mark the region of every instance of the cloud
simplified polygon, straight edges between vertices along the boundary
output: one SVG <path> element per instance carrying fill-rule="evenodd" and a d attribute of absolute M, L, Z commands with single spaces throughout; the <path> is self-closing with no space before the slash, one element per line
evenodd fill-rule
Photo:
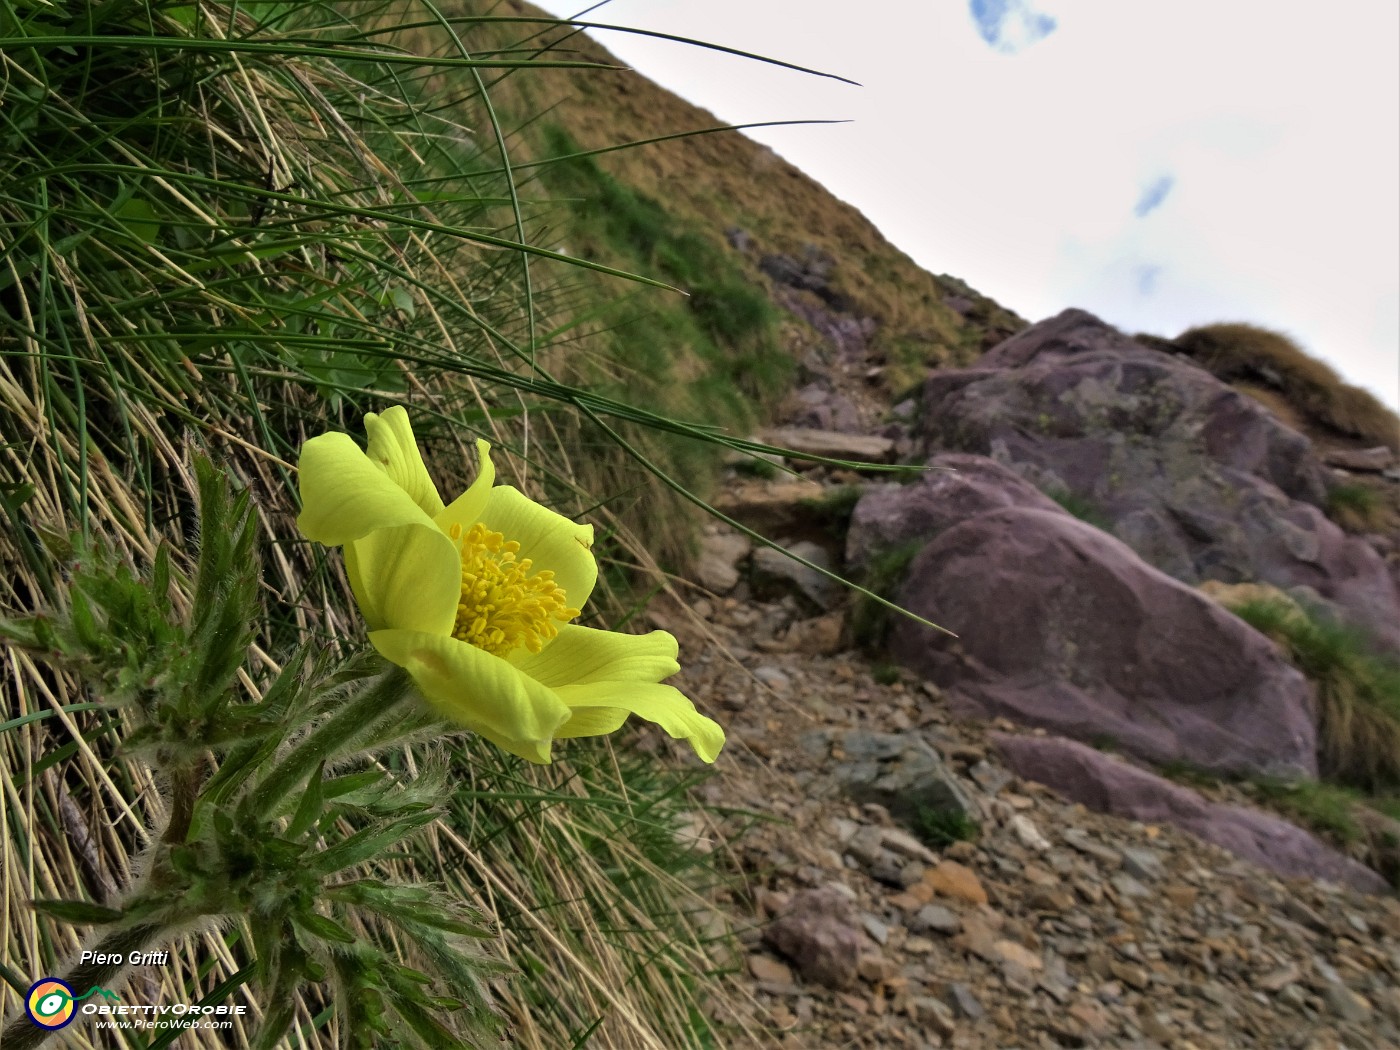
<path fill-rule="evenodd" d="M 1165 200 L 1175 185 L 1175 176 L 1168 174 L 1158 178 L 1144 190 L 1134 207 L 1134 214 L 1139 218 L 1143 218 L 1158 208 Z"/>
<path fill-rule="evenodd" d="M 986 42 L 1001 53 L 1014 54 L 1045 38 L 1057 28 L 1057 22 L 1053 17 L 1031 10 L 1028 0 L 970 0 L 970 11 L 979 33 Z"/>

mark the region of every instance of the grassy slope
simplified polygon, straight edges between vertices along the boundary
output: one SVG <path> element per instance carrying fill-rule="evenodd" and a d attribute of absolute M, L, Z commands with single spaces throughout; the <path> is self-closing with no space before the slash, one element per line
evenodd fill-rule
<path fill-rule="evenodd" d="M 757 243 L 757 254 L 783 253 L 800 259 L 811 246 L 837 260 L 831 287 L 851 304 L 850 314 L 874 317 L 881 324 L 875 346 L 899 360 L 948 365 L 966 364 L 980 352 L 990 332 L 1018 329 L 1020 320 L 993 302 L 970 292 L 959 280 L 928 274 L 889 242 L 857 209 L 843 202 L 766 147 L 737 134 L 717 134 L 670 141 L 607 155 L 599 163 L 634 190 L 666 205 L 677 222 L 722 247 L 730 227 L 745 229 Z M 553 69 L 522 83 L 534 111 L 563 126 L 584 149 L 595 149 L 672 132 L 721 126 L 721 121 L 632 71 L 592 72 Z M 617 62 L 591 39 L 577 35 L 566 46 L 589 60 Z M 949 296 L 962 296 L 974 301 L 968 320 L 944 303 Z M 539 14 L 531 5 L 512 0 L 499 7 L 500 13 Z M 745 261 L 755 281 L 768 284 L 750 258 Z"/>
<path fill-rule="evenodd" d="M 874 320 L 867 364 L 883 364 L 886 395 L 897 395 L 922 378 L 926 366 L 963 365 L 1025 322 L 954 278 L 931 276 L 886 240 L 863 216 L 766 148 L 734 132 L 695 135 L 559 164 L 531 166 L 533 162 L 667 135 L 718 128 L 720 120 L 630 71 L 544 69 L 508 75 L 492 85 L 493 104 L 511 135 L 512 162 L 519 166 L 529 236 L 571 254 L 661 280 L 691 293 L 688 298 L 592 273 L 538 267 L 544 315 L 558 327 L 543 358 L 554 372 L 681 418 L 702 420 L 739 436 L 774 418 L 796 378 L 795 361 L 830 351 L 812 325 L 778 303 L 784 298 L 833 321 Z M 676 495 L 654 486 L 622 494 L 610 507 L 668 569 L 682 568 L 693 548 L 695 516 Z M 614 57 L 584 35 L 506 23 L 463 30 L 473 52 L 551 41 L 551 56 L 616 65 Z M 626 431 L 640 450 L 705 497 L 719 474 L 719 449 L 635 430 Z M 824 297 L 775 285 L 760 269 L 761 259 L 777 253 L 799 261 L 824 254 L 833 261 Z M 581 487 L 601 492 L 620 470 L 616 451 L 585 431 L 579 437 Z M 542 16 L 526 3 L 457 2 L 443 5 L 445 15 Z M 409 30 L 399 40 L 414 51 L 432 46 L 427 35 Z M 434 90 L 447 100 L 460 86 L 445 73 Z M 748 247 L 735 249 L 726 234 L 736 228 L 748 234 Z"/>

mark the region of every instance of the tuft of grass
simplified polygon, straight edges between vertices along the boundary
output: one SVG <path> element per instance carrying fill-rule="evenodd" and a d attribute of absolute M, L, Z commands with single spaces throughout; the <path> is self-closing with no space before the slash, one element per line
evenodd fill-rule
<path fill-rule="evenodd" d="M 926 544 L 926 540 L 917 537 L 870 555 L 859 581 L 866 589 L 883 598 L 893 601 L 912 561 Z M 889 607 L 859 595 L 852 610 L 851 625 L 853 642 L 860 648 L 868 652 L 877 652 L 883 648 L 895 613 Z"/>
<path fill-rule="evenodd" d="M 884 661 L 871 664 L 871 676 L 879 684 L 889 686 L 901 681 L 901 670 L 898 665 Z"/>
<path fill-rule="evenodd" d="M 921 805 L 914 816 L 912 831 L 930 848 L 940 849 L 961 841 L 975 841 L 981 834 L 980 823 L 964 813 L 954 810 L 937 810 Z"/>
<path fill-rule="evenodd" d="M 1219 774 L 1185 762 L 1171 762 L 1158 767 L 1162 774 L 1178 782 L 1195 787 L 1209 788 L 1225 782 L 1238 783 L 1248 795 L 1289 819 L 1329 840 L 1345 852 L 1376 870 L 1394 886 L 1400 889 L 1400 797 L 1389 795 L 1369 795 L 1358 789 L 1323 780 L 1274 778 L 1270 777 L 1222 778 Z"/>
<path fill-rule="evenodd" d="M 1363 831 L 1354 814 L 1354 809 L 1365 797 L 1357 790 L 1322 781 L 1310 780 L 1282 780 L 1275 778 L 1261 778 L 1250 781 L 1258 795 L 1269 801 L 1286 814 L 1313 829 L 1323 832 L 1342 844 L 1356 843 L 1362 839 Z"/>
<path fill-rule="evenodd" d="M 1064 488 L 1055 488 L 1044 493 L 1048 496 L 1070 515 L 1095 527 L 1102 531 L 1111 531 L 1111 524 L 1093 501 Z"/>
<path fill-rule="evenodd" d="M 834 539 L 843 540 L 848 532 L 852 515 L 863 493 L 862 487 L 857 485 L 843 485 L 826 490 L 820 497 L 808 498 L 799 501 L 799 506 L 805 514 L 807 522 L 821 530 Z"/>
<path fill-rule="evenodd" d="M 1326 779 L 1376 795 L 1400 787 L 1400 662 L 1377 654 L 1358 631 L 1277 601 L 1255 600 L 1233 607 L 1235 613 L 1258 630 L 1274 639 L 1316 688 L 1319 766 Z"/>
<path fill-rule="evenodd" d="M 1170 341 L 1173 348 L 1191 358 L 1225 382 L 1247 384 L 1277 391 L 1313 424 L 1346 435 L 1400 451 L 1400 419 L 1370 392 L 1343 381 L 1331 367 L 1305 351 L 1298 343 L 1285 334 L 1247 323 L 1223 323 L 1191 328 Z"/>
<path fill-rule="evenodd" d="M 1327 491 L 1325 507 L 1327 515 L 1345 528 L 1355 531 L 1364 531 L 1376 527 L 1381 521 L 1383 510 L 1382 500 L 1374 489 L 1363 483 L 1352 482 L 1334 485 Z"/>
<path fill-rule="evenodd" d="M 733 468 L 738 475 L 763 480 L 775 480 L 781 477 L 784 472 L 779 465 L 760 457 L 747 457 L 734 464 Z"/>

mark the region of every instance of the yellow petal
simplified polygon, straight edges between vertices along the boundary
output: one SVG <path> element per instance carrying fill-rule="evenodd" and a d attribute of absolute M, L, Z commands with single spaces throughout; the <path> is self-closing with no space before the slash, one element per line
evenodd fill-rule
<path fill-rule="evenodd" d="M 308 440 L 303 446 L 299 462 L 299 486 L 303 508 L 297 522 L 299 530 L 309 539 L 330 546 L 338 546 L 360 538 L 375 530 L 413 524 L 432 526 L 432 520 L 405 491 L 368 458 L 347 434 L 329 433 Z"/>
<path fill-rule="evenodd" d="M 368 440 L 366 454 L 371 461 L 378 464 L 393 481 L 402 488 L 430 518 L 443 511 L 443 503 L 429 475 L 414 437 L 407 411 L 403 406 L 394 406 L 380 415 L 369 413 L 363 419 Z"/>
<path fill-rule="evenodd" d="M 478 474 L 468 489 L 435 516 L 435 521 L 444 533 L 450 533 L 452 524 L 460 525 L 464 533 L 480 520 L 495 480 L 495 468 L 490 456 L 490 444 L 479 438 L 476 443 L 479 462 Z"/>
<path fill-rule="evenodd" d="M 550 744 L 557 730 L 570 718 L 570 710 L 554 692 L 517 671 L 505 661 L 455 638 L 418 631 L 390 629 L 371 632 L 369 639 L 386 659 L 406 669 L 432 708 L 443 717 L 476 732 L 506 750 L 533 762 L 546 763 L 550 760 Z"/>
<path fill-rule="evenodd" d="M 598 681 L 626 681 L 654 683 L 680 671 L 676 659 L 678 647 L 674 637 L 662 630 L 639 636 L 615 633 L 570 624 L 562 626 L 557 637 L 546 643 L 541 652 L 531 653 L 525 649 L 516 650 L 508 659 L 517 668 L 548 687 L 585 684 Z M 575 600 L 566 587 L 570 603 Z"/>
<path fill-rule="evenodd" d="M 431 523 L 381 529 L 345 545 L 347 575 L 361 612 L 370 630 L 397 628 L 444 635 L 451 633 L 461 592 L 460 554 L 452 541 Z"/>
<path fill-rule="evenodd" d="M 697 711 L 690 700 L 673 687 L 661 684 L 640 684 L 633 682 L 598 682 L 590 684 L 558 687 L 555 691 L 563 702 L 577 710 L 595 708 L 627 710 L 657 724 L 673 738 L 689 741 L 699 757 L 708 764 L 714 761 L 724 744 L 724 733 L 717 723 Z"/>
<path fill-rule="evenodd" d="M 575 708 L 572 717 L 555 733 L 556 739 L 565 739 L 583 737 L 608 735 L 618 730 L 632 713 L 624 709 L 600 707 L 599 708 Z"/>
<path fill-rule="evenodd" d="M 581 610 L 591 594 L 597 578 L 597 563 L 592 553 L 593 529 L 592 525 L 580 525 L 533 501 L 511 486 L 498 486 L 492 489 L 479 519 L 486 527 L 520 544 L 519 558 L 532 560 L 532 572 L 550 570 L 554 572 L 556 582 L 564 591 L 570 607 Z"/>

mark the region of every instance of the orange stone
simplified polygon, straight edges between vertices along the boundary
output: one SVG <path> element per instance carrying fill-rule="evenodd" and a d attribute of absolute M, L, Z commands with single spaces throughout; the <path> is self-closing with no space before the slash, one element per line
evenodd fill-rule
<path fill-rule="evenodd" d="M 925 872 L 923 881 L 938 895 L 975 904 L 987 904 L 988 896 L 976 874 L 970 869 L 955 861 L 945 860 Z"/>

